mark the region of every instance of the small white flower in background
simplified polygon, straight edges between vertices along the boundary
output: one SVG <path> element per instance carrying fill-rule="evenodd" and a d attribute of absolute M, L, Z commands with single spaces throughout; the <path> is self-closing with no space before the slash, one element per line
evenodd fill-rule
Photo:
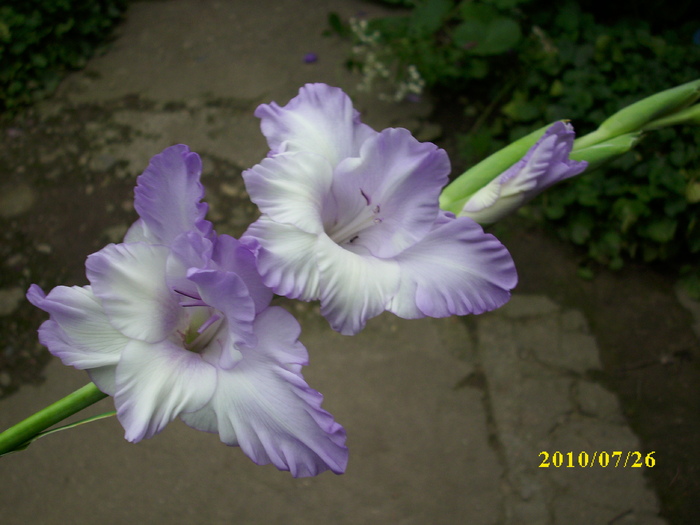
<path fill-rule="evenodd" d="M 352 53 L 360 64 L 360 68 L 363 78 L 357 86 L 358 91 L 364 92 L 379 91 L 378 99 L 394 102 L 400 102 L 408 98 L 413 99 L 420 97 L 425 87 L 425 82 L 416 66 L 412 64 L 403 67 L 390 47 L 382 44 L 380 40 L 380 33 L 376 31 L 370 31 L 368 21 L 364 19 L 350 18 L 350 27 L 356 42 L 352 48 Z"/>

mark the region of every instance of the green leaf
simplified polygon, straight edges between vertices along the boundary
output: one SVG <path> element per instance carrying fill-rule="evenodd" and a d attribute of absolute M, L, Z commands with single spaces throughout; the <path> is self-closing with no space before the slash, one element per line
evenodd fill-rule
<path fill-rule="evenodd" d="M 479 58 L 475 58 L 470 60 L 467 66 L 468 76 L 475 79 L 481 79 L 486 77 L 489 72 L 489 63 L 487 60 Z"/>
<path fill-rule="evenodd" d="M 624 233 L 628 231 L 638 220 L 642 216 L 648 214 L 648 208 L 638 200 L 634 200 L 625 198 L 619 198 L 614 204 L 612 208 L 613 211 L 620 221 L 620 230 Z"/>
<path fill-rule="evenodd" d="M 677 226 L 677 222 L 669 218 L 664 219 L 660 219 L 650 224 L 647 228 L 647 234 L 649 238 L 659 243 L 666 243 L 672 240 L 675 234 Z"/>
<path fill-rule="evenodd" d="M 511 9 L 520 3 L 526 2 L 529 0 L 482 0 L 486 3 L 493 5 L 497 8 L 506 10 Z"/>
<path fill-rule="evenodd" d="M 595 277 L 593 270 L 589 267 L 584 266 L 580 266 L 577 270 L 577 276 L 585 280 L 591 280 Z"/>
<path fill-rule="evenodd" d="M 685 195 L 687 202 L 692 204 L 700 202 L 700 182 L 696 181 L 695 182 L 689 183 L 685 191 Z"/>
<path fill-rule="evenodd" d="M 512 99 L 501 108 L 502 113 L 514 120 L 518 122 L 529 122 L 541 116 L 541 112 L 537 106 L 527 99 L 527 94 L 523 91 L 516 91 L 514 94 Z"/>
<path fill-rule="evenodd" d="M 576 244 L 582 245 L 586 243 L 591 236 L 591 232 L 593 224 L 592 218 L 590 215 L 578 214 L 570 225 L 569 234 L 572 241 Z"/>
<path fill-rule="evenodd" d="M 453 5 L 451 0 L 424 0 L 422 3 L 418 4 L 411 14 L 410 21 L 410 28 L 417 34 L 432 34 L 442 27 L 444 21 L 447 17 Z"/>
<path fill-rule="evenodd" d="M 686 268 L 684 273 L 679 280 L 680 284 L 691 297 L 696 300 L 700 300 L 700 271 L 696 268 Z"/>
<path fill-rule="evenodd" d="M 42 68 L 42 69 L 46 67 L 48 63 L 48 61 L 45 56 L 36 54 L 31 56 L 31 60 L 32 64 L 38 68 Z"/>
<path fill-rule="evenodd" d="M 465 20 L 476 20 L 486 23 L 492 20 L 498 16 L 498 11 L 491 6 L 471 1 L 463 1 L 458 8 L 460 17 Z"/>
<path fill-rule="evenodd" d="M 561 28 L 564 33 L 573 33 L 581 22 L 580 9 L 576 4 L 569 2 L 564 5 L 559 11 L 557 16 L 554 22 Z"/>
<path fill-rule="evenodd" d="M 483 56 L 499 54 L 509 50 L 517 44 L 521 37 L 520 25 L 513 19 L 499 15 L 495 9 L 485 5 L 470 3 L 460 7 L 460 11 L 463 21 L 454 31 L 452 36 L 456 45 L 465 49 L 471 54 Z"/>
<path fill-rule="evenodd" d="M 349 29 L 342 21 L 339 15 L 335 12 L 331 12 L 328 16 L 328 23 L 332 31 L 338 35 L 344 37 L 349 35 Z"/>
<path fill-rule="evenodd" d="M 471 50 L 471 54 L 484 55 L 488 55 L 499 54 L 507 51 L 516 46 L 521 37 L 521 32 L 519 24 L 514 19 L 502 17 L 494 20 L 489 24 L 485 37 L 475 48 Z"/>
<path fill-rule="evenodd" d="M 65 22 L 57 25 L 55 29 L 55 34 L 59 36 L 62 35 L 67 32 L 73 27 L 74 23 L 74 19 L 70 18 Z"/>
<path fill-rule="evenodd" d="M 7 42 L 9 42 L 11 37 L 11 32 L 9 27 L 5 22 L 1 21 L 0 22 L 0 41 Z"/>

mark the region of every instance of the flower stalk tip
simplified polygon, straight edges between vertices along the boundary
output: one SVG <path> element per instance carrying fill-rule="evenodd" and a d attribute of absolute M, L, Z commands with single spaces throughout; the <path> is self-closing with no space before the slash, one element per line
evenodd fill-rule
<path fill-rule="evenodd" d="M 574 150 L 582 149 L 600 143 L 618 136 L 639 131 L 643 129 L 649 129 L 663 127 L 657 123 L 668 116 L 670 124 L 663 124 L 672 126 L 674 114 L 694 104 L 700 97 L 700 79 L 698 79 L 652 95 L 630 105 L 617 112 L 603 122 L 597 130 L 576 140 Z M 656 125 L 651 124 L 657 121 Z"/>
<path fill-rule="evenodd" d="M 644 131 L 660 129 L 661 128 L 678 125 L 696 125 L 700 124 L 700 104 L 696 104 L 681 110 L 676 113 L 652 121 L 645 125 L 643 129 Z"/>

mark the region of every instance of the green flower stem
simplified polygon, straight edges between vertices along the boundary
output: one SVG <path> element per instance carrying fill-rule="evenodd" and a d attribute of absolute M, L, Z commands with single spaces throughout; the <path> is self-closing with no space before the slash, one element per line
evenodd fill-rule
<path fill-rule="evenodd" d="M 108 396 L 99 390 L 92 382 L 88 384 L 6 430 L 0 434 L 0 456 L 19 448 L 38 434 L 55 424 Z"/>

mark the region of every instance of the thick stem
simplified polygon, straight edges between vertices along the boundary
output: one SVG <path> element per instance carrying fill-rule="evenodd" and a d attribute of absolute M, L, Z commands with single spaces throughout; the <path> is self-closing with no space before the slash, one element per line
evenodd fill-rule
<path fill-rule="evenodd" d="M 41 432 L 66 418 L 107 397 L 107 395 L 100 391 L 92 382 L 43 409 L 5 431 L 0 434 L 0 455 L 13 451 Z"/>

